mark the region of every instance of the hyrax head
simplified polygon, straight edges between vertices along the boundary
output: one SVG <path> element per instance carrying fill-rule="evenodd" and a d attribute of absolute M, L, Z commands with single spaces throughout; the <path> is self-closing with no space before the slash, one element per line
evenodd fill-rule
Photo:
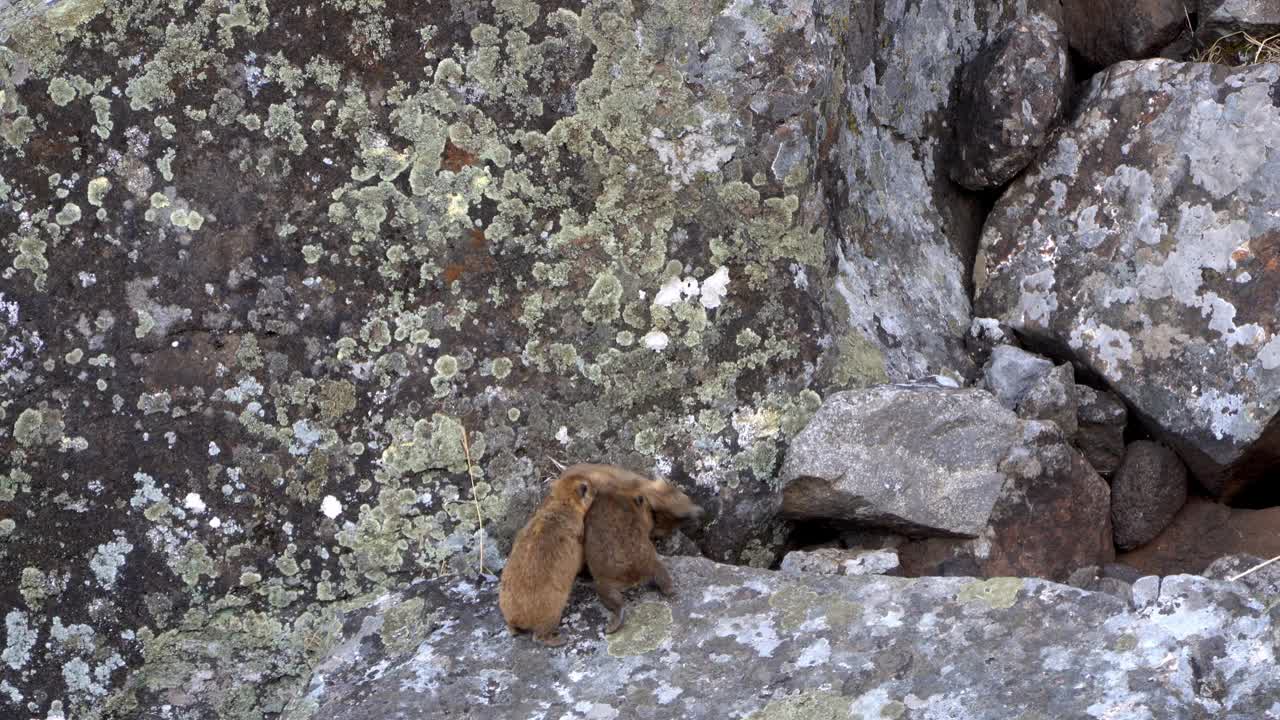
<path fill-rule="evenodd" d="M 652 481 L 647 485 L 644 495 L 647 499 L 654 519 L 653 535 L 660 538 L 668 536 L 681 525 L 684 520 L 701 516 L 704 512 L 702 508 L 694 503 L 691 498 L 677 487 L 665 479 L 660 478 Z"/>

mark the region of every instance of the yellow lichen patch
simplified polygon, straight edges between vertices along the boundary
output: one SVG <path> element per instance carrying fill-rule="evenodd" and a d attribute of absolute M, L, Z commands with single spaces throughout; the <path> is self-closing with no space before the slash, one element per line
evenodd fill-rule
<path fill-rule="evenodd" d="M 628 608 L 625 623 L 619 631 L 609 636 L 608 643 L 608 651 L 611 656 L 620 657 L 645 654 L 656 649 L 672 635 L 673 618 L 670 606 L 659 602 L 643 602 Z"/>

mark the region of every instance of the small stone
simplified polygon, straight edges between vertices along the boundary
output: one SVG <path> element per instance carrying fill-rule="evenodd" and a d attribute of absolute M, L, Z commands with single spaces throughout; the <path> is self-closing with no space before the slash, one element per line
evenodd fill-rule
<path fill-rule="evenodd" d="M 1055 423 L 1066 438 L 1071 439 L 1075 437 L 1078 427 L 1078 397 L 1073 368 L 1069 363 L 1063 363 L 1042 376 L 1029 388 L 1017 407 L 1017 411 L 1020 416 L 1029 419 L 1039 419 Z"/>
<path fill-rule="evenodd" d="M 1100 475 L 1108 480 L 1119 467 L 1124 455 L 1124 433 L 1127 420 L 1127 410 L 1123 402 L 1114 393 L 1096 390 L 1080 384 L 1077 388 L 1078 402 L 1076 444 L 1086 459 Z"/>
<path fill-rule="evenodd" d="M 1267 559 L 1248 554 L 1235 554 L 1221 557 L 1213 562 L 1201 574 L 1208 578 L 1241 583 L 1252 593 L 1268 598 L 1280 597 L 1280 560 L 1264 565 Z"/>
<path fill-rule="evenodd" d="M 1140 610 L 1144 609 L 1156 601 L 1159 597 L 1160 581 L 1160 577 L 1152 575 L 1140 578 L 1132 584 L 1132 595 L 1133 605 L 1135 609 Z"/>
<path fill-rule="evenodd" d="M 1280 4 L 1274 0 L 1199 0 L 1199 24 L 1198 33 L 1202 40 L 1208 41 L 1235 32 L 1246 32 L 1258 38 L 1266 37 L 1280 31 Z"/>
<path fill-rule="evenodd" d="M 1129 550 L 1144 544 L 1155 538 L 1171 521 L 1186 502 L 1188 485 L 1186 469 L 1179 457 L 1165 446 L 1149 441 L 1137 441 L 1128 446 L 1125 457 L 1112 485 L 1112 522 L 1116 546 L 1123 550 Z"/>
<path fill-rule="evenodd" d="M 1052 361 L 1010 345 L 997 346 L 992 352 L 990 360 L 983 370 L 985 385 L 1006 408 L 1014 409 L 1032 386 L 1053 368 Z"/>

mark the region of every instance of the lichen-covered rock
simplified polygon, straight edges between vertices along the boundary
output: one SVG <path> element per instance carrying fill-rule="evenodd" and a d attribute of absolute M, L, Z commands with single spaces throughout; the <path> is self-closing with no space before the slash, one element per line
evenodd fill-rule
<path fill-rule="evenodd" d="M 1201 37 L 1209 40 L 1234 32 L 1243 31 L 1254 35 L 1260 40 L 1280 30 L 1280 4 L 1273 0 L 1199 0 L 1198 30 Z"/>
<path fill-rule="evenodd" d="M 783 558 L 779 568 L 782 572 L 795 574 L 804 573 L 856 575 L 891 574 L 900 566 L 896 551 L 889 549 L 865 550 L 833 548 L 822 548 L 816 550 L 788 552 Z"/>
<path fill-rule="evenodd" d="M 999 345 L 993 349 L 983 371 L 984 384 L 1007 409 L 1015 409 L 1029 389 L 1054 367 L 1053 362 L 1047 358 L 1031 353 L 1012 345 Z"/>
<path fill-rule="evenodd" d="M 1105 478 L 1109 478 L 1119 466 L 1125 451 L 1124 433 L 1127 422 L 1127 410 L 1123 402 L 1115 394 L 1108 391 L 1100 391 L 1084 385 L 1077 385 L 1078 403 L 1076 444 L 1085 458 L 1096 471 Z"/>
<path fill-rule="evenodd" d="M 1221 557 L 1209 565 L 1201 574 L 1211 579 L 1234 582 L 1238 582 L 1269 605 L 1280 600 L 1280 561 L 1266 562 L 1270 560 L 1247 554 L 1238 554 Z"/>
<path fill-rule="evenodd" d="M 1148 441 L 1136 441 L 1127 446 L 1124 458 L 1111 484 L 1111 514 L 1116 546 L 1121 550 L 1131 550 L 1153 539 L 1167 526 L 1186 502 L 1188 491 L 1188 481 L 1185 466 L 1174 452 L 1161 444 Z"/>
<path fill-rule="evenodd" d="M 1267 471 L 1265 458 L 1280 452 L 1280 431 L 1270 430 L 1280 406 L 1280 322 L 1274 302 L 1280 271 L 1274 262 L 1280 219 L 1280 113 L 1273 100 L 1280 64 L 1238 69 L 1156 60 L 1116 65 L 1093 80 L 1073 121 L 1022 178 L 999 200 L 986 225 L 974 273 L 977 311 L 1008 322 L 1029 342 L 1072 357 L 1119 393 L 1155 433 L 1175 447 L 1203 486 L 1228 496 Z"/>
<path fill-rule="evenodd" d="M 1280 683 L 1275 610 L 1223 583 L 1189 575 L 1159 579 L 1149 605 L 1140 612 L 1114 597 L 1031 579 L 894 578 L 793 575 L 720 565 L 701 559 L 672 560 L 671 571 L 685 590 L 670 600 L 651 592 L 632 600 L 628 623 L 619 634 L 603 636 L 604 612 L 581 590 L 568 612 L 568 648 L 553 651 L 507 634 L 494 604 L 494 589 L 457 580 L 421 583 L 344 618 L 344 632 L 322 661 L 305 694 L 290 706 L 291 717 L 373 718 L 466 716 L 482 708 L 486 718 L 562 717 L 787 718 L 903 717 L 1014 720 L 1038 717 L 1211 718 L 1261 720 L 1274 710 Z"/>
<path fill-rule="evenodd" d="M 1145 573 L 1162 575 L 1183 572 L 1200 573 L 1218 558 L 1229 555 L 1246 554 L 1264 558 L 1280 556 L 1280 506 L 1261 509 L 1233 508 L 1201 498 L 1191 497 L 1166 528 L 1153 540 L 1135 550 L 1120 555 L 1118 560 Z"/>
<path fill-rule="evenodd" d="M 1004 185 L 1028 165 L 1046 141 L 1050 131 L 1058 121 L 1066 102 L 1069 84 L 1066 38 L 1053 21 L 1043 16 L 1032 16 L 1012 26 L 991 45 L 976 56 L 964 69 L 956 115 L 956 161 L 950 171 L 951 177 L 965 187 L 975 190 L 986 190 Z"/>
<path fill-rule="evenodd" d="M 1078 400 L 1077 387 L 1074 380 L 1074 370 L 1070 363 L 1063 363 L 1046 372 L 1029 388 L 1018 404 L 1017 412 L 1020 417 L 1031 419 L 1039 419 L 1055 423 L 1067 439 L 1074 440 L 1078 429 Z"/>
<path fill-rule="evenodd" d="M 1021 420 L 999 404 L 989 392 L 975 389 L 885 387 L 832 394 L 789 447 L 780 478 L 785 483 L 782 510 L 791 519 L 841 522 L 934 538 L 903 546 L 902 563 L 910 574 L 935 574 L 960 561 L 979 575 L 1031 575 L 1061 579 L 1078 567 L 1112 560 L 1109 489 L 1051 423 Z"/>
<path fill-rule="evenodd" d="M 1188 3 L 1174 0 L 1062 0 L 1062 12 L 1065 31 L 1071 46 L 1087 61 L 1095 66 L 1104 67 L 1121 61 L 1151 57 L 1175 39 L 1188 22 Z"/>

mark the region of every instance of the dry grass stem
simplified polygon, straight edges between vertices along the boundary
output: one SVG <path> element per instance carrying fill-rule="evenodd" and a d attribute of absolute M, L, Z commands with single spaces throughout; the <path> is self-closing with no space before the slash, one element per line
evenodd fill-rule
<path fill-rule="evenodd" d="M 1194 59 L 1198 61 L 1230 65 L 1250 65 L 1269 62 L 1280 62 L 1280 32 L 1260 39 L 1245 31 L 1237 31 L 1218 38 Z"/>
<path fill-rule="evenodd" d="M 476 491 L 474 469 L 469 449 L 468 432 L 460 420 L 462 427 L 462 443 L 467 466 L 468 476 L 470 480 L 473 500 L 476 512 L 479 529 L 479 568 L 480 574 L 485 574 L 484 555 L 484 533 L 483 520 L 479 500 Z"/>

